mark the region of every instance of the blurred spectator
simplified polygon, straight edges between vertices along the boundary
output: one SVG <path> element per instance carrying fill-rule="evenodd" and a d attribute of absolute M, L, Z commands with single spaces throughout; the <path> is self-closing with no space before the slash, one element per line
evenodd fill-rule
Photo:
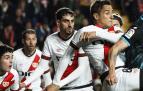
<path fill-rule="evenodd" d="M 35 30 L 36 30 L 37 40 L 37 42 L 38 40 L 37 45 L 41 51 L 43 49 L 44 41 L 46 37 L 50 32 L 50 29 L 48 25 L 40 22 L 38 23 L 37 24 Z"/>
<path fill-rule="evenodd" d="M 14 38 L 14 34 L 13 25 L 11 24 L 6 24 L 5 23 L 4 28 L 0 33 L 0 40 L 5 44 L 10 45 L 8 46 L 14 47 L 15 43 Z"/>
<path fill-rule="evenodd" d="M 6 17 L 10 16 L 14 16 L 14 9 L 13 5 L 10 0 L 1 0 L 0 5 L 0 13 L 1 17 L 0 18 L 3 19 Z"/>
<path fill-rule="evenodd" d="M 139 8 L 139 12 L 142 13 L 143 13 L 143 0 L 137 0 L 138 2 L 137 3 Z"/>
<path fill-rule="evenodd" d="M 136 21 L 143 12 L 143 1 L 141 0 L 110 0 L 112 1 L 114 5 L 113 4 L 114 8 L 115 8 L 119 10 L 120 10 L 121 14 L 123 15 L 127 15 L 129 18 L 130 22 L 132 22 Z"/>
<path fill-rule="evenodd" d="M 55 18 L 54 14 L 56 10 L 62 7 L 68 7 L 75 11 L 77 13 L 75 21 L 75 29 L 78 29 L 89 24 L 92 24 L 92 19 L 90 19 L 89 11 L 91 2 L 96 0 L 0 0 L 0 32 L 1 34 L 4 30 L 4 26 L 3 25 L 7 24 L 9 22 L 13 24 L 14 31 L 15 45 L 14 44 L 15 49 L 22 47 L 21 38 L 21 32 L 28 28 L 36 28 L 38 32 L 37 33 L 38 36 L 40 37 L 45 32 L 47 33 L 44 36 L 56 31 L 60 31 L 59 30 L 57 27 L 55 21 L 54 23 Z M 119 13 L 121 10 L 121 14 L 124 15 L 128 15 L 131 22 L 134 22 L 143 12 L 143 1 L 141 0 L 111 0 L 113 3 L 115 7 L 113 8 L 119 9 Z M 42 21 L 42 24 L 39 26 L 42 26 L 42 28 L 37 28 L 37 23 L 38 25 L 39 21 Z M 43 25 L 44 27 L 45 25 L 49 27 L 46 29 L 43 29 Z M 45 39 L 43 37 L 39 39 L 41 40 Z M 129 26 L 128 24 L 125 26 Z M 123 16 L 126 17 L 128 16 Z M 42 43 L 41 41 L 40 44 Z M 40 49 L 42 48 L 41 46 Z M 48 29 L 48 33 L 47 31 Z"/>
<path fill-rule="evenodd" d="M 32 20 L 27 20 L 25 23 L 25 29 L 33 29 L 33 25 L 31 21 Z"/>
<path fill-rule="evenodd" d="M 90 7 L 90 4 L 94 1 L 96 0 L 79 0 L 79 5 L 81 13 L 87 18 L 90 24 L 92 23 L 90 17 L 90 9 L 89 11 Z"/>
<path fill-rule="evenodd" d="M 76 16 L 75 17 L 75 28 L 76 30 L 80 29 L 83 25 L 82 24 L 83 19 L 85 18 L 83 14 L 82 15 L 79 9 L 76 9 L 75 12 Z"/>
<path fill-rule="evenodd" d="M 21 8 L 17 8 L 15 16 L 14 29 L 15 27 L 15 38 L 16 44 L 15 49 L 21 48 L 23 46 L 21 41 L 22 37 L 22 33 L 25 29 L 24 22 L 25 18 L 23 14 L 23 12 Z"/>

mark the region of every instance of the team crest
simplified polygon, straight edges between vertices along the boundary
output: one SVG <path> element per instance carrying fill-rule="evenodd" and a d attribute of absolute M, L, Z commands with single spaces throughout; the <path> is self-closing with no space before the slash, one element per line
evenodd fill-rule
<path fill-rule="evenodd" d="M 32 65 L 35 69 L 38 65 L 38 63 L 32 63 Z"/>
<path fill-rule="evenodd" d="M 130 29 L 125 35 L 129 40 L 133 35 L 135 32 L 135 30 L 134 29 Z"/>
<path fill-rule="evenodd" d="M 2 83 L 3 87 L 8 87 L 9 86 L 9 82 L 4 82 Z"/>

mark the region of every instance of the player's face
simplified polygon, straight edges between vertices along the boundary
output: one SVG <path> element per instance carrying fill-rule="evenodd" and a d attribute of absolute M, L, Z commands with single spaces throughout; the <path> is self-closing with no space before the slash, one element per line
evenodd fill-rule
<path fill-rule="evenodd" d="M 118 20 L 113 19 L 112 22 L 114 26 L 121 27 L 121 26 Z"/>
<path fill-rule="evenodd" d="M 60 31 L 65 34 L 67 35 L 71 35 L 73 33 L 74 29 L 73 30 L 74 26 L 74 16 L 70 15 L 71 14 L 67 14 L 63 16 L 61 20 L 59 20 L 58 24 L 60 28 Z"/>
<path fill-rule="evenodd" d="M 10 71 L 10 70 L 12 66 L 12 62 L 13 54 L 9 52 L 7 52 L 3 54 L 0 60 L 0 69 L 4 71 Z"/>
<path fill-rule="evenodd" d="M 97 20 L 96 18 L 97 24 L 98 24 L 106 28 L 113 26 L 112 25 L 112 12 L 113 10 L 111 5 L 104 5 L 103 7 L 97 16 Z"/>
<path fill-rule="evenodd" d="M 35 34 L 26 34 L 25 40 L 23 40 L 24 44 L 24 46 L 27 50 L 32 51 L 34 51 L 36 47 L 37 39 Z"/>

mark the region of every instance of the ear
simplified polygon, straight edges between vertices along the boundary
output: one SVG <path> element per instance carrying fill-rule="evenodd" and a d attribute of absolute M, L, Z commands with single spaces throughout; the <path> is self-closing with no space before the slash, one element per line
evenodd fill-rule
<path fill-rule="evenodd" d="M 98 20 L 99 18 L 99 14 L 97 13 L 93 13 L 93 16 L 95 20 Z"/>
<path fill-rule="evenodd" d="M 22 44 L 24 44 L 24 39 L 22 39 Z"/>
<path fill-rule="evenodd" d="M 57 20 L 56 23 L 58 27 L 60 24 L 60 20 Z"/>

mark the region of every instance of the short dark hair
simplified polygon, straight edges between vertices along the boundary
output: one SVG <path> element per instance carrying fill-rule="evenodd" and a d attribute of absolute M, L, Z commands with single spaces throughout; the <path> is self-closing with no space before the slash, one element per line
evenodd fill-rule
<path fill-rule="evenodd" d="M 26 29 L 28 30 L 23 31 L 22 35 L 22 39 L 25 39 L 26 38 L 26 34 L 35 34 L 36 36 L 36 33 L 34 29 Z"/>
<path fill-rule="evenodd" d="M 99 14 L 101 11 L 104 5 L 111 5 L 111 2 L 107 0 L 96 0 L 92 2 L 90 6 L 90 14 L 92 22 L 92 23 L 96 23 L 96 20 L 93 15 L 95 13 Z"/>
<path fill-rule="evenodd" d="M 13 48 L 7 45 L 1 45 L 0 48 L 0 58 L 6 53 L 8 52 L 13 53 Z"/>
<path fill-rule="evenodd" d="M 96 0 L 91 4 L 90 9 L 90 13 L 92 17 L 94 13 L 99 13 L 105 4 L 106 5 L 111 5 L 111 2 L 108 0 Z"/>
<path fill-rule="evenodd" d="M 62 19 L 63 16 L 69 14 L 73 16 L 75 15 L 74 12 L 75 11 L 73 11 L 69 8 L 65 7 L 61 7 L 63 8 L 58 9 L 55 15 L 56 16 L 56 20 L 58 20 Z"/>

